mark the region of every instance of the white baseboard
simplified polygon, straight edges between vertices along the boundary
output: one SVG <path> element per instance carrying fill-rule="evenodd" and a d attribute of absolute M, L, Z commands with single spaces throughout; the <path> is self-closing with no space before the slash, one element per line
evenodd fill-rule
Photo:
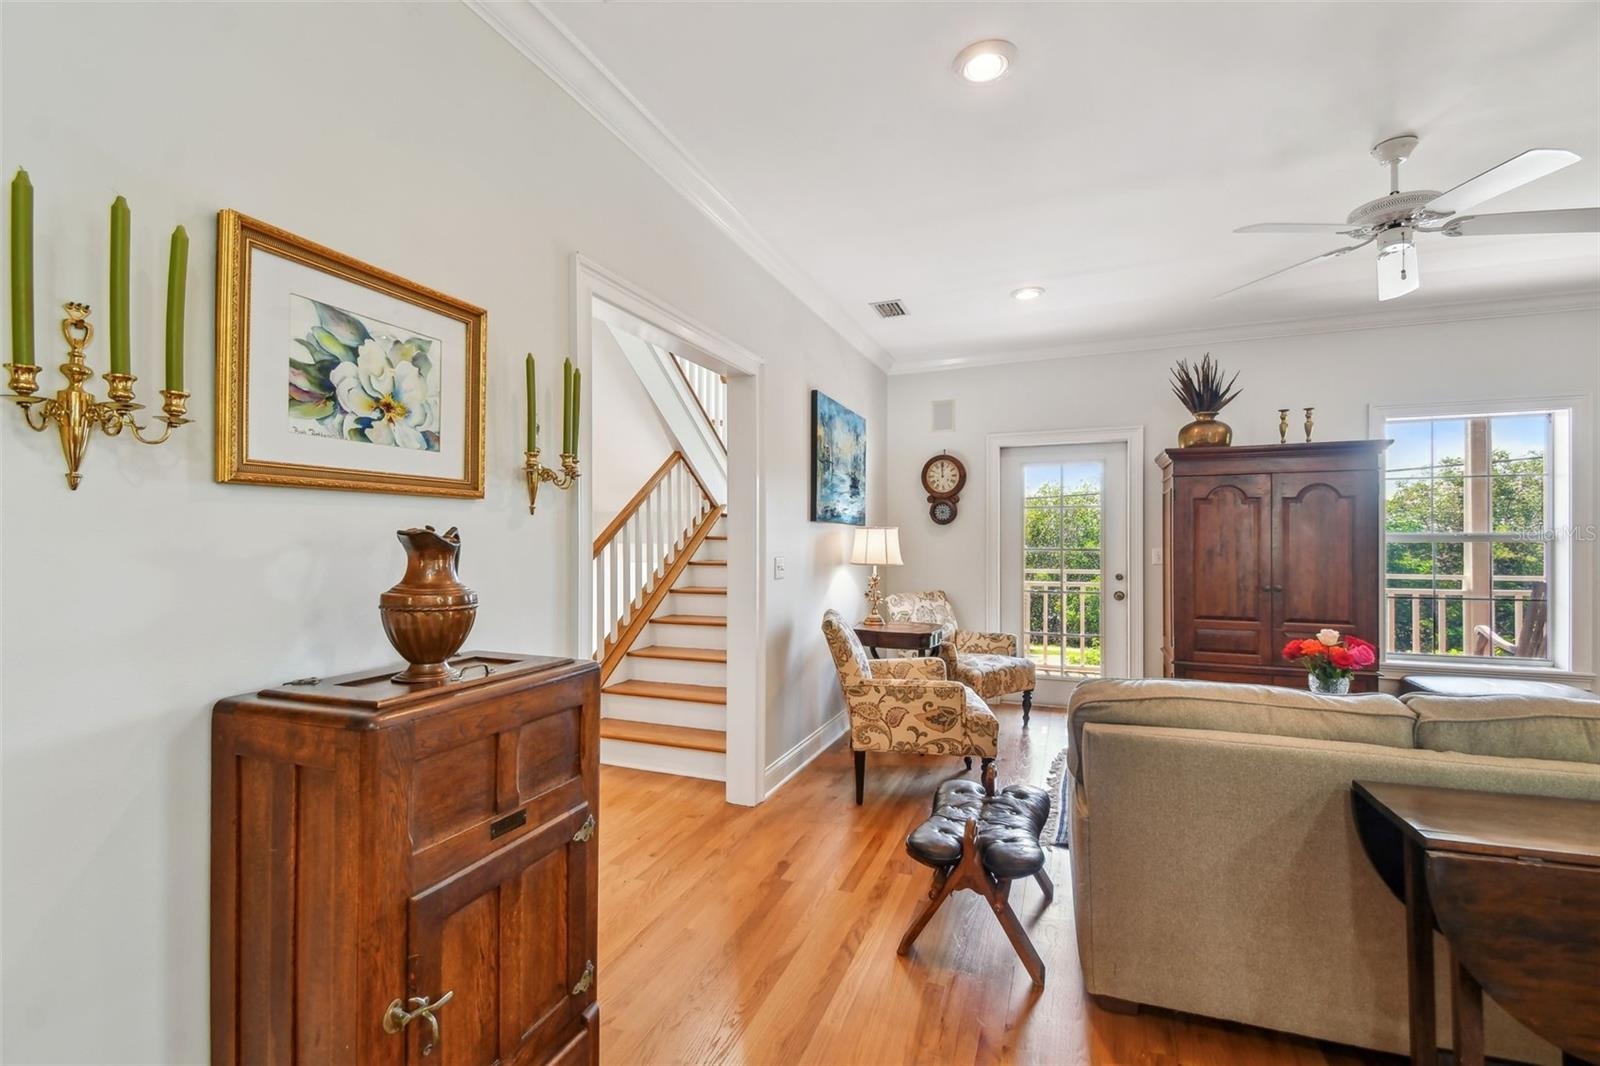
<path fill-rule="evenodd" d="M 799 742 L 765 769 L 763 780 L 764 798 L 769 798 L 790 779 L 848 731 L 848 713 L 841 711 Z"/>

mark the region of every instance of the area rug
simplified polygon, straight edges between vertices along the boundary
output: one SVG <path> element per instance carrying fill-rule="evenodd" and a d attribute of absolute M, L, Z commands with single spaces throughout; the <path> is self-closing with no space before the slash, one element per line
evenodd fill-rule
<path fill-rule="evenodd" d="M 1051 811 L 1040 837 L 1042 843 L 1052 847 L 1065 848 L 1069 846 L 1070 819 L 1066 814 L 1071 798 L 1070 778 L 1066 766 L 1068 750 L 1064 748 L 1052 761 L 1046 780 L 1046 788 L 1051 797 Z"/>

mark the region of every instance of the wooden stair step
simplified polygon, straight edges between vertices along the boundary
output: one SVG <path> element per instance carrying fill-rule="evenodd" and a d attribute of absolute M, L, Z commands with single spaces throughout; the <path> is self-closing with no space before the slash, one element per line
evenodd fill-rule
<path fill-rule="evenodd" d="M 650 620 L 652 624 L 684 625 L 690 626 L 721 627 L 725 628 L 727 624 L 727 617 L 699 614 L 669 614 L 655 616 Z"/>
<path fill-rule="evenodd" d="M 609 718 L 602 718 L 600 724 L 600 738 L 720 753 L 726 753 L 726 734 L 718 731 Z"/>
<path fill-rule="evenodd" d="M 727 596 L 727 587 L 691 585 L 675 585 L 672 589 L 673 594 L 704 595 Z"/>
<path fill-rule="evenodd" d="M 689 566 L 708 566 L 725 567 L 728 565 L 727 560 L 704 560 L 690 559 Z"/>
<path fill-rule="evenodd" d="M 710 541 L 725 541 L 729 538 L 725 535 L 710 534 L 703 539 Z"/>
<path fill-rule="evenodd" d="M 677 647 L 662 645 L 651 645 L 630 650 L 627 655 L 641 658 L 723 664 L 727 663 L 727 653 L 725 649 L 689 647 Z"/>
<path fill-rule="evenodd" d="M 631 679 L 602 687 L 602 694 L 672 700 L 707 704 L 726 705 L 726 687 L 716 686 Z"/>

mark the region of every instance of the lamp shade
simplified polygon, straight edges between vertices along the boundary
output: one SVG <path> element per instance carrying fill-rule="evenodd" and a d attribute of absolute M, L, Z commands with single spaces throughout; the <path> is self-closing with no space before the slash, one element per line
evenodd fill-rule
<path fill-rule="evenodd" d="M 876 565 L 903 565 L 901 554 L 898 536 L 898 527 L 866 527 L 855 530 L 850 560 L 853 564 Z"/>

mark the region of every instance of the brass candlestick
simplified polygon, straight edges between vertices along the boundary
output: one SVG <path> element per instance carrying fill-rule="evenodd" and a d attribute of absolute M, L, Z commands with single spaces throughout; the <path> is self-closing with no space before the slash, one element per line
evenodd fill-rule
<path fill-rule="evenodd" d="M 106 436 L 118 436 L 125 427 L 141 443 L 155 445 L 166 442 L 173 428 L 191 421 L 185 415 L 188 392 L 162 389 L 163 413 L 154 420 L 166 424 L 158 437 L 144 436 L 149 424 L 138 424 L 133 412 L 144 407 L 134 401 L 134 374 L 107 373 L 108 401 L 99 401 L 83 387 L 94 375 L 83 352 L 93 338 L 89 305 L 67 302 L 60 329 L 69 346 L 67 361 L 58 368 L 69 384 L 56 392 L 54 398 L 36 396 L 40 366 L 7 363 L 11 393 L 5 396 L 21 407 L 28 426 L 42 433 L 53 421 L 58 428 L 67 465 L 66 478 L 70 489 L 75 490 L 83 479 L 79 471 L 92 431 L 97 425 Z"/>
<path fill-rule="evenodd" d="M 580 475 L 578 457 L 572 453 L 560 453 L 560 471 L 543 466 L 539 461 L 540 451 L 534 450 L 525 453 L 525 469 L 530 503 L 529 514 L 535 513 L 538 492 L 541 483 L 547 482 L 562 490 L 573 487 Z"/>
<path fill-rule="evenodd" d="M 1289 409 L 1278 409 L 1279 419 L 1280 444 L 1285 444 L 1287 439 Z"/>
<path fill-rule="evenodd" d="M 1305 442 L 1312 443 L 1313 419 L 1314 406 L 1304 408 L 1305 419 L 1304 424 Z"/>

